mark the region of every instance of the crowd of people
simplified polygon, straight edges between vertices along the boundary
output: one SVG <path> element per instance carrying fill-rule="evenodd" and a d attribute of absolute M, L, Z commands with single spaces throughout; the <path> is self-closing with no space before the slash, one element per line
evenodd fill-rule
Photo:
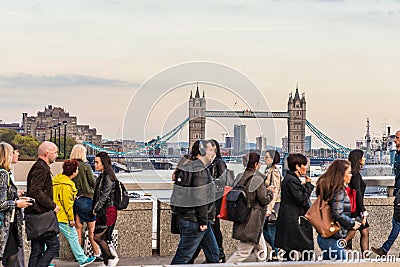
<path fill-rule="evenodd" d="M 234 184 L 243 187 L 251 210 L 245 221 L 233 223 L 233 238 L 239 240 L 238 248 L 226 262 L 231 263 L 240 263 L 254 253 L 256 261 L 299 260 L 307 261 L 315 257 L 314 248 L 313 227 L 305 216 L 312 204 L 310 197 L 313 192 L 330 206 L 332 219 L 340 225 L 338 232 L 328 237 L 318 234 L 317 243 L 323 253 L 322 260 L 346 259 L 345 249 L 352 249 L 352 241 L 358 231 L 360 235 L 360 245 L 362 257 L 370 257 L 368 212 L 363 204 L 366 185 L 360 173 L 365 161 L 364 151 L 356 149 L 350 152 L 347 160 L 339 159 L 332 162 L 326 171 L 318 179 L 315 187 L 306 173 L 309 166 L 307 158 L 299 153 L 289 154 L 287 158 L 287 170 L 284 178 L 277 167 L 281 160 L 279 152 L 274 150 L 267 150 L 264 155 L 265 173 L 260 172 L 260 155 L 252 151 L 242 158 L 245 170 L 234 178 Z M 171 264 L 193 264 L 201 248 L 204 252 L 207 263 L 225 262 L 225 258 L 218 214 L 220 213 L 222 195 L 217 192 L 221 185 L 233 186 L 227 177 L 227 167 L 220 156 L 219 145 L 215 140 L 197 140 L 192 147 L 191 154 L 186 157 L 184 169 L 179 165 L 174 173 L 189 173 L 190 181 L 184 186 L 191 187 L 197 199 L 202 192 L 208 201 L 200 203 L 195 202 L 183 203 L 184 209 L 175 208 L 174 213 L 179 215 L 180 241 Z M 395 161 L 395 204 L 392 222 L 393 227 L 387 241 L 379 248 L 371 247 L 372 252 L 380 256 L 387 254 L 400 232 L 400 194 L 398 194 L 400 181 L 400 131 L 397 131 L 395 139 L 397 150 Z M 265 255 L 267 251 L 266 242 L 272 247 L 272 253 Z M 193 166 L 197 162 L 197 168 L 188 168 L 188 160 Z M 344 241 L 347 246 L 343 246 L 339 241 Z M 215 175 L 215 168 L 221 170 Z M 214 195 L 215 199 L 209 198 L 210 194 Z M 178 185 L 173 191 L 180 190 Z M 208 186 L 214 182 L 215 186 Z M 202 190 L 195 188 L 201 186 Z M 180 203 L 172 203 L 176 206 Z"/>
<path fill-rule="evenodd" d="M 313 227 L 305 216 L 311 205 L 310 197 L 313 192 L 330 206 L 333 220 L 339 223 L 341 229 L 328 237 L 318 233 L 317 242 L 322 251 L 330 251 L 322 255 L 324 260 L 337 259 L 346 259 L 345 247 L 339 245 L 338 240 L 347 240 L 347 249 L 351 247 L 354 236 L 360 231 L 360 247 L 362 252 L 369 251 L 369 234 L 368 213 L 363 202 L 366 186 L 360 173 L 365 161 L 364 152 L 358 149 L 351 151 L 347 160 L 340 159 L 332 162 L 324 174 L 317 179 L 316 189 L 307 175 L 308 161 L 304 155 L 297 153 L 287 155 L 287 172 L 283 177 L 277 166 L 281 160 L 280 152 L 268 149 L 264 155 L 265 171 L 261 172 L 261 155 L 252 151 L 242 158 L 244 170 L 234 178 L 222 158 L 217 140 L 198 140 L 192 146 L 190 154 L 182 158 L 172 177 L 175 184 L 171 199 L 172 211 L 176 214 L 180 240 L 171 264 L 193 264 L 202 249 L 205 256 L 205 263 L 240 263 L 254 253 L 257 261 L 298 260 L 310 260 L 314 255 L 303 251 L 314 251 Z M 26 193 L 15 186 L 11 165 L 18 162 L 20 144 L 0 142 L 0 258 L 3 266 L 24 266 L 24 257 L 22 227 L 25 214 L 27 236 L 32 241 L 28 267 L 50 267 L 53 259 L 58 256 L 60 247 L 58 234 L 64 235 L 70 246 L 76 260 L 80 266 L 87 266 L 98 258 L 104 262 L 101 266 L 116 266 L 119 259 L 112 242 L 112 234 L 117 218 L 117 210 L 113 198 L 117 178 L 113 170 L 109 155 L 102 151 L 95 156 L 95 168 L 100 174 L 96 180 L 86 158 L 86 148 L 79 144 L 74 146 L 69 159 L 62 163 L 62 172 L 53 177 L 49 167 L 58 157 L 58 148 L 54 143 L 46 141 L 38 147 L 38 158 L 28 173 Z M 234 221 L 232 238 L 239 240 L 237 249 L 228 260 L 225 254 L 219 216 L 222 206 L 225 186 L 240 186 L 245 194 L 249 212 L 244 221 Z M 393 227 L 387 241 L 379 248 L 371 247 L 372 251 L 380 256 L 386 255 L 400 232 L 400 195 L 399 190 L 400 178 L 400 130 L 394 139 L 397 149 L 395 164 L 395 204 L 392 222 Z M 87 256 L 82 248 L 82 230 L 86 222 L 89 240 L 93 251 L 93 256 Z M 43 231 L 41 225 L 42 219 L 49 221 L 56 220 L 56 224 Z M 272 253 L 267 256 L 267 243 L 272 247 Z M 188 198 L 183 197 L 189 192 Z"/>
<path fill-rule="evenodd" d="M 112 244 L 112 234 L 117 218 L 117 211 L 113 201 L 116 177 L 112 168 L 111 159 L 107 153 L 101 152 L 96 155 L 95 162 L 95 169 L 101 174 L 95 180 L 91 167 L 87 162 L 86 155 L 86 148 L 80 144 L 75 145 L 71 152 L 70 159 L 63 162 L 62 167 L 62 172 L 53 177 L 49 167 L 58 157 L 58 148 L 54 143 L 45 141 L 38 147 L 38 158 L 29 171 L 27 178 L 27 188 L 26 192 L 17 189 L 15 185 L 11 166 L 18 162 L 18 150 L 20 146 L 13 143 L 9 144 L 4 142 L 0 142 L 0 258 L 3 266 L 11 267 L 24 266 L 25 257 L 23 247 L 22 232 L 23 216 L 25 216 L 25 226 L 28 239 L 31 243 L 31 252 L 29 256 L 28 267 L 43 267 L 54 266 L 51 261 L 59 255 L 60 245 L 58 235 L 62 234 L 69 243 L 74 256 L 80 266 L 86 266 L 97 260 L 103 261 L 102 266 L 116 266 L 119 260 L 118 256 Z M 88 235 L 93 252 L 93 256 L 86 255 L 82 247 L 83 223 L 87 223 Z"/>

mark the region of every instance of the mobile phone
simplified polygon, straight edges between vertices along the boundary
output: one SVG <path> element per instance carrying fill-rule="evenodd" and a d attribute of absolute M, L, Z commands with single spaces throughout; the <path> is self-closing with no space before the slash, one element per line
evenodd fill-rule
<path fill-rule="evenodd" d="M 20 199 L 24 199 L 25 200 L 29 203 L 33 203 L 31 204 L 35 203 L 35 199 L 34 198 L 26 197 L 20 197 Z"/>

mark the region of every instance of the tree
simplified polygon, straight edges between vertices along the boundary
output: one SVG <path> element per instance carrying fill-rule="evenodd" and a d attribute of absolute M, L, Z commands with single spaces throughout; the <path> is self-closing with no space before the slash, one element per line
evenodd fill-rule
<path fill-rule="evenodd" d="M 37 158 L 39 143 L 36 138 L 30 135 L 24 136 L 17 134 L 12 141 L 16 144 L 21 144 L 23 145 L 19 150 L 21 160 L 22 159 L 26 159 L 33 160 Z"/>
<path fill-rule="evenodd" d="M 66 159 L 68 159 L 70 155 L 72 149 L 75 144 L 77 144 L 76 140 L 74 138 L 68 137 L 65 139 L 67 140 L 66 145 Z M 59 149 L 59 159 L 64 159 L 64 150 L 63 152 L 64 146 L 64 137 L 61 137 L 61 139 L 60 143 L 61 147 Z"/>
<path fill-rule="evenodd" d="M 17 134 L 18 133 L 14 130 L 8 129 L 3 128 L 5 129 L 0 129 L 0 142 L 3 141 L 8 143 L 12 141 Z"/>

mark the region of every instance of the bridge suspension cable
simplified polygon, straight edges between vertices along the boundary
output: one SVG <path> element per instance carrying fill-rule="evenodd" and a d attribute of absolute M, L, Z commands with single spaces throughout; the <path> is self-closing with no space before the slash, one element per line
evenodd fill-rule
<path fill-rule="evenodd" d="M 84 145 L 98 152 L 103 152 L 103 151 L 111 155 L 116 155 L 121 156 L 129 154 L 134 154 L 142 151 L 146 151 L 149 149 L 159 148 L 160 147 L 175 136 L 188 122 L 189 121 L 189 117 L 173 129 L 168 132 L 162 136 L 156 138 L 152 140 L 146 144 L 134 149 L 127 151 L 117 151 L 104 149 L 104 148 L 93 144 L 89 142 L 84 141 L 83 144 Z"/>
<path fill-rule="evenodd" d="M 313 132 L 316 137 L 333 150 L 338 153 L 342 154 L 342 155 L 347 157 L 351 150 L 351 149 L 348 148 L 338 143 L 324 134 L 320 131 L 312 124 L 307 120 L 306 121 L 306 126 Z"/>

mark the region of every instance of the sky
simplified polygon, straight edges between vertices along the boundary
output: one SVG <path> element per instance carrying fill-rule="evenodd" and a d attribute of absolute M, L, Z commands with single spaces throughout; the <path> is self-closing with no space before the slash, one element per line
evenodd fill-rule
<path fill-rule="evenodd" d="M 34 115 L 48 105 L 64 107 L 71 115 L 78 116 L 78 124 L 88 124 L 108 139 L 126 138 L 143 140 L 168 132 L 187 118 L 187 101 L 191 90 L 195 90 L 197 80 L 201 91 L 205 91 L 208 108 L 214 110 L 241 110 L 249 108 L 255 110 L 286 111 L 289 92 L 294 92 L 298 83 L 299 93 L 305 93 L 307 104 L 307 119 L 325 134 L 345 146 L 354 147 L 356 140 L 365 138 L 366 118 L 370 119 L 372 134 L 381 136 L 387 126 L 392 126 L 392 133 L 400 127 L 397 103 L 398 83 L 398 65 L 400 61 L 400 0 L 337 1 L 333 0 L 285 1 L 189 1 L 73 0 L 69 1 L 41 0 L 1 0 L 0 5 L 0 119 L 7 123 L 20 122 L 23 112 Z M 269 144 L 280 146 L 282 137 L 287 134 L 287 120 L 218 120 L 208 119 L 206 136 L 221 141 L 223 134 L 233 135 L 233 124 L 242 123 L 247 124 L 248 140 L 255 143 L 255 137 L 261 134 L 267 137 Z M 187 126 L 172 141 L 187 141 Z M 313 136 L 313 144 L 320 145 Z"/>

